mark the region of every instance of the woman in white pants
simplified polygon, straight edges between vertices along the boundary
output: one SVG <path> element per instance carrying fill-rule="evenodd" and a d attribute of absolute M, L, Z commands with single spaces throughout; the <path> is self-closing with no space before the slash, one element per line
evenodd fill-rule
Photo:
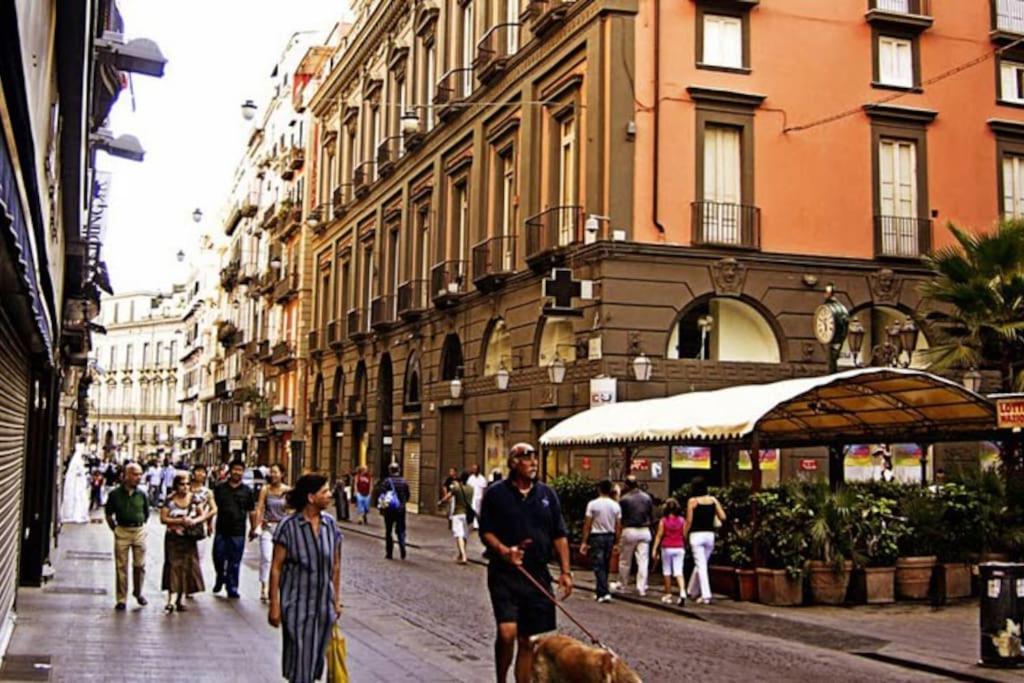
<path fill-rule="evenodd" d="M 692 497 L 687 501 L 686 526 L 689 533 L 691 551 L 694 557 L 695 569 L 690 581 L 689 592 L 691 596 L 695 596 L 695 579 L 699 582 L 700 600 L 703 604 L 710 604 L 712 597 L 708 569 L 708 562 L 714 549 L 716 520 L 720 523 L 725 520 L 725 513 L 717 499 L 709 495 L 707 485 L 703 478 L 697 477 L 691 484 Z"/>
<path fill-rule="evenodd" d="M 250 537 L 260 536 L 260 564 L 259 573 L 261 601 L 267 602 L 271 567 L 274 550 L 273 536 L 278 524 L 286 515 L 286 495 L 290 488 L 283 483 L 283 471 L 280 465 L 274 463 L 269 470 L 269 483 L 261 489 L 256 507 L 257 515 L 256 521 Z"/>
<path fill-rule="evenodd" d="M 682 510 L 677 500 L 669 497 L 664 503 L 664 513 L 659 523 L 653 546 L 653 554 L 656 559 L 661 554 L 664 586 L 663 603 L 669 604 L 673 601 L 672 592 L 672 583 L 673 577 L 678 585 L 679 595 L 676 603 L 681 606 L 685 605 L 683 566 L 685 554 L 685 532 L 686 524 L 681 515 Z"/>

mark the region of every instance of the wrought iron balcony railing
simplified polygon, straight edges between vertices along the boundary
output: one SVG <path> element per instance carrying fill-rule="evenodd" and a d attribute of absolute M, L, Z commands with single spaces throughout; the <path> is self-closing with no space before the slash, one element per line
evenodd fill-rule
<path fill-rule="evenodd" d="M 469 67 L 450 69 L 441 78 L 436 87 L 434 103 L 438 108 L 437 113 L 442 119 L 454 113 L 465 100 L 473 93 L 474 79 L 473 69 Z"/>
<path fill-rule="evenodd" d="M 909 258 L 919 258 L 931 252 L 932 236 L 932 220 L 910 217 L 880 215 L 874 217 L 874 224 L 876 255 L 884 257 Z"/>
<path fill-rule="evenodd" d="M 397 312 L 400 317 L 406 320 L 413 320 L 419 318 L 429 307 L 428 287 L 426 280 L 410 280 L 401 284 L 398 290 L 397 301 Z"/>
<path fill-rule="evenodd" d="M 525 221 L 526 235 L 526 260 L 532 264 L 560 250 L 583 242 L 584 210 L 579 206 L 559 206 L 548 209 L 529 218 Z"/>
<path fill-rule="evenodd" d="M 474 246 L 472 251 L 473 275 L 476 286 L 483 291 L 491 291 L 500 286 L 509 277 L 515 273 L 516 267 L 516 235 L 504 235 L 490 238 L 483 241 Z"/>
<path fill-rule="evenodd" d="M 431 295 L 434 305 L 440 308 L 446 308 L 455 304 L 461 297 L 467 293 L 467 271 L 468 263 L 464 260 L 452 260 L 439 263 L 431 269 Z"/>
<path fill-rule="evenodd" d="M 756 249 L 760 248 L 760 209 L 754 206 L 708 201 L 692 202 L 692 225 L 693 231 L 692 240 L 695 245 L 714 245 Z"/>
<path fill-rule="evenodd" d="M 506 23 L 494 26 L 486 32 L 477 45 L 476 55 L 473 65 L 476 76 L 481 82 L 485 83 L 504 73 L 511 57 L 515 55 L 519 49 L 520 31 L 521 26 L 517 23 Z"/>
<path fill-rule="evenodd" d="M 370 325 L 373 330 L 379 331 L 388 329 L 395 325 L 398 321 L 396 309 L 396 297 L 393 295 L 382 295 L 372 300 L 371 304 L 370 321 Z"/>
<path fill-rule="evenodd" d="M 350 309 L 347 314 L 347 332 L 349 340 L 357 343 L 366 339 L 370 333 L 366 309 Z"/>

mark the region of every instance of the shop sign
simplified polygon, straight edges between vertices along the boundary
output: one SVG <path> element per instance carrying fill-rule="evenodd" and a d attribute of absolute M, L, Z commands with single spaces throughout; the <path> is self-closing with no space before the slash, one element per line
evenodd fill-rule
<path fill-rule="evenodd" d="M 1017 429 L 1024 428 L 1024 397 L 1006 398 L 997 399 L 996 405 L 997 409 L 997 428 L 1002 429 Z"/>
<path fill-rule="evenodd" d="M 243 440 L 239 439 L 233 439 L 229 441 L 229 451 L 242 451 L 244 447 L 243 444 Z"/>
<path fill-rule="evenodd" d="M 217 438 L 227 438 L 228 434 L 228 424 L 217 424 Z"/>
<path fill-rule="evenodd" d="M 650 463 L 649 459 L 645 458 L 636 458 L 632 460 L 632 471 L 649 471 L 650 467 Z"/>
<path fill-rule="evenodd" d="M 581 458 L 581 469 L 586 470 L 591 470 L 591 462 L 589 456 L 585 456 Z"/>
<path fill-rule="evenodd" d="M 617 397 L 617 378 L 613 377 L 599 377 L 590 379 L 590 408 L 616 403 Z"/>
<path fill-rule="evenodd" d="M 815 459 L 801 459 L 799 465 L 800 470 L 805 471 L 818 471 L 818 461 Z"/>
<path fill-rule="evenodd" d="M 270 416 L 270 422 L 272 429 L 278 432 L 294 432 L 294 422 L 292 416 L 286 413 L 275 413 Z"/>

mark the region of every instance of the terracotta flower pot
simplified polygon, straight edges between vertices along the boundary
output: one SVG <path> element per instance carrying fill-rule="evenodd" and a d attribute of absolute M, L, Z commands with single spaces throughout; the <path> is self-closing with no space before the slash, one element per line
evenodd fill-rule
<path fill-rule="evenodd" d="M 971 566 L 966 563 L 943 563 L 938 566 L 938 589 L 942 597 L 946 599 L 968 598 L 971 594 Z"/>
<path fill-rule="evenodd" d="M 837 570 L 834 565 L 818 561 L 808 561 L 809 581 L 812 598 L 816 604 L 839 605 L 844 603 L 849 586 L 853 562 L 845 561 L 842 568 Z"/>
<path fill-rule="evenodd" d="M 802 604 L 803 598 L 802 581 L 798 578 L 793 578 L 784 570 L 756 568 L 759 601 L 764 604 L 779 606 L 794 606 Z"/>
<path fill-rule="evenodd" d="M 852 601 L 862 604 L 887 604 L 895 601 L 895 579 L 896 567 L 869 567 L 855 570 L 852 575 L 849 595 Z"/>
<path fill-rule="evenodd" d="M 737 577 L 735 568 L 731 566 L 710 565 L 709 569 L 711 589 L 714 594 L 718 594 L 725 595 L 736 600 L 737 592 Z"/>
<path fill-rule="evenodd" d="M 896 590 L 898 598 L 917 600 L 921 600 L 928 597 L 932 574 L 937 560 L 936 556 L 898 558 L 896 565 Z"/>
<path fill-rule="evenodd" d="M 738 593 L 736 598 L 741 601 L 756 601 L 758 598 L 758 583 L 756 571 L 752 569 L 736 569 Z"/>

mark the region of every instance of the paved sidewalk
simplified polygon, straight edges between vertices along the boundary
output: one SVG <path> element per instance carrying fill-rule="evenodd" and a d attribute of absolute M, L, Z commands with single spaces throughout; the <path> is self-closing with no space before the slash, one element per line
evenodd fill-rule
<path fill-rule="evenodd" d="M 112 556 L 112 536 L 104 524 L 65 525 L 55 557 L 55 578 L 41 589 L 21 589 L 18 594 L 17 625 L 5 659 L 0 680 L 105 681 L 280 681 L 281 633 L 267 625 L 265 605 L 258 601 L 258 545 L 247 544 L 241 578 L 242 600 L 230 600 L 207 592 L 188 602 L 189 612 L 169 615 L 162 611 L 164 599 L 159 590 L 164 532 L 155 514 L 148 526 L 146 595 L 150 604 L 142 609 L 132 603 L 126 612 L 114 612 L 114 574 Z M 489 662 L 457 661 L 450 656 L 451 644 L 410 623 L 406 614 L 380 599 L 353 590 L 346 593 L 342 627 L 348 641 L 348 664 L 353 681 L 473 681 L 490 675 Z M 209 539 L 200 545 L 207 588 L 213 584 Z"/>
<path fill-rule="evenodd" d="M 777 608 L 757 603 L 738 602 L 722 597 L 709 606 L 689 604 L 684 608 L 661 604 L 660 574 L 651 575 L 651 587 L 645 599 L 633 593 L 618 594 L 617 599 L 739 630 L 761 633 L 818 647 L 858 654 L 866 657 L 964 680 L 1021 682 L 1024 678 L 1022 671 L 995 670 L 977 666 L 979 651 L 978 604 L 973 600 L 936 608 L 926 604 L 902 602 L 885 606 Z M 410 514 L 407 519 L 407 537 L 412 548 L 455 558 L 455 547 L 445 518 Z M 379 514 L 373 511 L 368 526 L 343 522 L 346 531 L 381 538 L 383 534 L 383 523 Z M 594 592 L 593 574 L 588 571 L 576 571 L 577 588 Z M 470 560 L 481 564 L 482 544 L 475 533 L 470 540 Z"/>

